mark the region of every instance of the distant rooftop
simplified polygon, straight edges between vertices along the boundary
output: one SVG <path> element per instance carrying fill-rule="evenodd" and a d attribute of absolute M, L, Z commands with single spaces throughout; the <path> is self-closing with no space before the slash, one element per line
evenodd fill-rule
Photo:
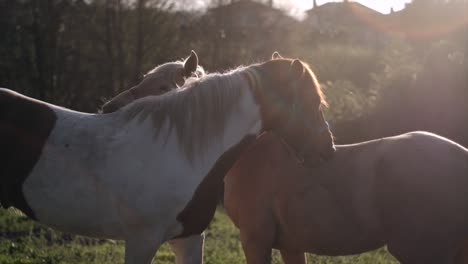
<path fill-rule="evenodd" d="M 316 5 L 312 8 L 305 11 L 308 15 L 313 13 L 322 12 L 331 13 L 346 11 L 348 10 L 357 11 L 360 13 L 365 13 L 371 15 L 383 15 L 383 14 L 375 10 L 368 7 L 357 2 L 351 1 L 353 2 L 345 1 L 343 2 L 329 2 L 322 5 Z"/>

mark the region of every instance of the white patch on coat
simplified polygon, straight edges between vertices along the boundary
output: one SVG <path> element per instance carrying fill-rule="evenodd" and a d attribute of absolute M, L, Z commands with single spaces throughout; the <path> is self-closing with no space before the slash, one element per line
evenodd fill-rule
<path fill-rule="evenodd" d="M 153 121 L 149 118 L 139 122 L 137 117 L 124 125 L 121 117 L 122 111 L 106 115 L 93 115 L 76 112 L 52 106 L 57 115 L 57 122 L 43 150 L 41 157 L 23 186 L 24 195 L 40 222 L 64 231 L 85 235 L 118 239 L 125 239 L 142 230 L 147 230 L 157 235 L 163 233 L 163 240 L 170 239 L 182 231 L 182 225 L 176 221 L 177 215 L 188 203 L 197 187 L 221 155 L 230 148 L 238 143 L 248 134 L 259 135 L 261 127 L 260 111 L 247 82 L 243 80 L 243 85 L 248 92 L 244 92 L 235 109 L 226 119 L 225 133 L 208 144 L 202 155 L 196 155 L 192 162 L 185 156 L 175 133 L 170 133 L 168 137 L 162 136 L 155 137 Z M 160 130 L 160 135 L 165 135 L 169 128 L 167 121 Z"/>

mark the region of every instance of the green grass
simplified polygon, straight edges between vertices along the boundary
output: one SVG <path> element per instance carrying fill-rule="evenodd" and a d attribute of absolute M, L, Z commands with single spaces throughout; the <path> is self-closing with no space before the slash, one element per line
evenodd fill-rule
<path fill-rule="evenodd" d="M 0 264 L 7 264 L 38 263 L 44 264 L 67 263 L 94 263 L 98 264 L 115 263 L 123 263 L 124 257 L 124 242 L 101 239 L 95 239 L 58 232 L 29 220 L 16 211 L 0 209 Z M 246 263 L 241 247 L 239 239 L 239 232 L 231 222 L 222 209 L 218 209 L 214 219 L 206 233 L 204 256 L 204 263 L 210 264 L 231 263 Z M 308 262 L 320 264 L 333 263 L 347 264 L 356 263 L 361 264 L 370 263 L 377 264 L 398 263 L 389 255 L 385 248 L 365 254 L 345 257 L 320 257 L 313 255 L 308 255 Z M 155 258 L 155 262 L 159 264 L 174 263 L 174 256 L 167 245 L 162 245 Z M 274 251 L 272 263 L 281 263 L 279 253 Z"/>

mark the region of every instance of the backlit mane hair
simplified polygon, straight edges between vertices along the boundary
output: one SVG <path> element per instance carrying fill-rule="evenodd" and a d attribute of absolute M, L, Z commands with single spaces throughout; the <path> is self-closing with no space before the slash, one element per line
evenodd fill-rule
<path fill-rule="evenodd" d="M 220 136 L 224 134 L 225 123 L 232 112 L 236 110 L 236 107 L 242 94 L 247 92 L 248 83 L 241 73 L 249 68 L 240 67 L 236 69 L 223 74 L 219 73 L 214 73 L 203 76 L 201 79 L 192 79 L 188 82 L 180 89 L 158 96 L 148 96 L 137 100 L 122 109 L 125 122 L 135 119 L 140 122 L 150 117 L 155 127 L 155 136 L 166 136 L 160 134 L 162 128 L 167 120 L 169 127 L 168 133 L 174 130 L 183 149 L 189 160 L 193 160 L 194 154 L 203 151 L 203 147 L 208 145 L 214 140 L 220 140 Z"/>
<path fill-rule="evenodd" d="M 304 66 L 305 69 L 310 75 L 314 84 L 314 86 L 323 106 L 327 107 L 329 106 L 325 96 L 323 92 L 320 84 L 315 74 L 312 70 L 309 64 L 301 61 Z"/>
<path fill-rule="evenodd" d="M 161 76 L 165 79 L 174 80 L 177 78 L 176 74 L 178 74 L 178 70 L 184 68 L 184 61 L 182 60 L 177 60 L 179 61 L 170 62 L 159 65 L 154 68 L 144 75 L 143 79 L 147 79 L 149 80 L 154 78 L 157 79 L 161 78 Z M 202 66 L 198 65 L 196 71 L 192 74 L 196 75 L 192 77 L 194 77 L 199 78 L 205 75 L 205 71 Z"/>
<path fill-rule="evenodd" d="M 305 70 L 304 74 L 308 74 L 310 77 L 314 87 L 313 88 L 316 92 L 319 97 L 320 101 L 323 106 L 327 107 L 329 106 L 326 100 L 326 96 L 324 94 L 320 84 L 315 74 L 311 68 L 310 65 L 302 61 L 301 62 Z M 263 82 L 259 79 L 261 74 L 256 73 L 256 71 L 251 71 L 247 72 L 247 74 L 252 76 L 250 78 L 254 79 L 257 84 Z M 281 59 L 284 60 L 290 61 L 291 64 L 294 61 L 290 59 Z"/>
<path fill-rule="evenodd" d="M 161 79 L 166 80 L 172 81 L 176 89 L 178 85 L 175 81 L 178 76 L 177 76 L 184 67 L 185 61 L 181 60 L 177 61 L 164 63 L 155 67 L 147 73 L 144 76 L 140 84 L 144 81 L 146 81 L 146 85 L 151 85 L 153 81 L 160 81 Z M 186 82 L 192 79 L 196 79 L 200 78 L 206 74 L 206 73 L 202 66 L 198 65 L 197 64 L 197 68 L 191 77 L 187 78 Z M 115 99 L 126 91 L 108 100 L 104 100 L 103 104 L 100 108 L 99 113 L 102 113 L 102 108 L 107 104 Z"/>

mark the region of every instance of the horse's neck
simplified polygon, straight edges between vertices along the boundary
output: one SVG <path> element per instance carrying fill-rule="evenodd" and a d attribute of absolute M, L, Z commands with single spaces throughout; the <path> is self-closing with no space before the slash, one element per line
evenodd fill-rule
<path fill-rule="evenodd" d="M 230 116 L 227 119 L 226 126 L 224 132 L 222 146 L 229 148 L 237 144 L 244 138 L 249 135 L 253 135 L 257 136 L 261 133 L 262 124 L 259 105 L 256 102 L 252 92 L 247 86 L 246 91 L 242 93 L 236 110 L 232 112 Z"/>
<path fill-rule="evenodd" d="M 191 98 L 197 98 L 197 104 L 190 105 L 178 103 L 171 107 L 166 107 L 158 113 L 152 112 L 138 111 L 128 119 L 129 114 L 133 111 L 132 106 L 123 109 L 115 114 L 117 120 L 122 124 L 122 128 L 115 131 L 112 137 L 114 139 L 110 147 L 114 149 L 125 147 L 127 141 L 131 145 L 142 140 L 148 142 L 144 147 L 154 147 L 161 150 L 165 146 L 173 149 L 174 153 L 169 154 L 175 159 L 184 157 L 194 165 L 203 167 L 209 166 L 225 152 L 236 145 L 249 135 L 258 135 L 262 127 L 260 112 L 260 108 L 256 101 L 247 81 L 240 74 L 227 80 L 226 85 L 210 86 L 201 87 L 205 89 L 239 89 L 239 96 L 234 96 L 229 92 L 222 92 L 205 98 L 202 93 L 198 94 L 194 91 L 188 91 L 199 87 L 189 88 L 171 96 L 185 96 L 190 95 Z M 162 111 L 180 111 L 181 116 L 191 117 L 184 126 L 181 122 L 169 121 L 171 113 L 166 113 Z M 147 101 L 136 102 L 136 104 L 142 103 L 151 106 L 152 100 L 161 100 L 161 98 L 152 97 L 139 99 Z M 167 117 L 162 125 L 155 127 L 155 117 L 160 120 L 159 114 Z M 229 107 L 205 107 L 202 112 L 200 105 L 230 105 Z M 216 114 L 210 113 L 217 109 Z"/>
<path fill-rule="evenodd" d="M 260 117 L 259 107 L 256 103 L 252 91 L 246 87 L 249 92 L 244 92 L 237 103 L 236 108 L 230 115 L 226 117 L 225 127 L 221 142 L 216 143 L 207 148 L 208 152 L 203 155 L 197 156 L 189 169 L 192 179 L 197 178 L 196 190 L 187 192 L 194 194 L 190 197 L 190 201 L 177 216 L 177 220 L 182 224 L 183 230 L 180 236 L 184 236 L 201 233 L 208 225 L 212 219 L 222 193 L 224 182 L 224 178 L 227 173 L 232 167 L 243 151 L 247 148 L 260 132 L 262 127 Z"/>
<path fill-rule="evenodd" d="M 199 157 L 201 160 L 208 161 L 208 163 L 212 163 L 228 151 L 243 141 L 246 137 L 253 136 L 257 137 L 260 133 L 262 128 L 262 122 L 260 112 L 260 108 L 255 99 L 253 92 L 249 87 L 248 81 L 242 78 L 237 81 L 242 90 L 238 100 L 231 111 L 225 115 L 225 126 L 220 135 L 213 137 L 207 145 L 205 149 L 207 159 L 203 159 L 203 153 Z"/>

